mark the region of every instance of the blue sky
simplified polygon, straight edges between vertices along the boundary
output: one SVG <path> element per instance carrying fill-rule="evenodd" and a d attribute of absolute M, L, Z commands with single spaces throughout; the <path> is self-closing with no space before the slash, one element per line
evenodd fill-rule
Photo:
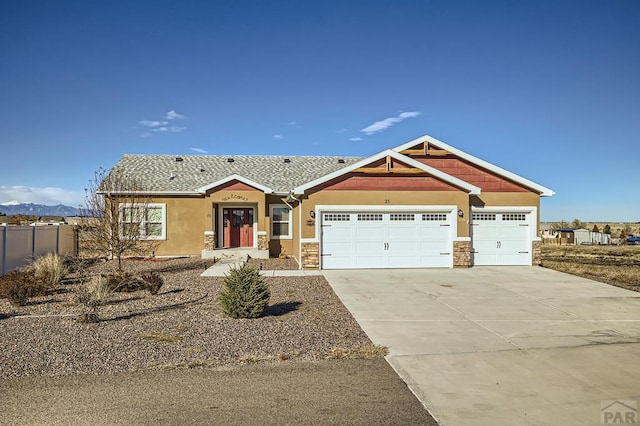
<path fill-rule="evenodd" d="M 165 154 L 266 154 L 367 156 L 427 133 L 465 151 L 555 190 L 558 195 L 543 199 L 541 217 L 546 220 L 640 221 L 639 171 L 640 151 L 640 2 L 635 0 L 595 1 L 313 1 L 44 1 L 2 2 L 0 26 L 0 203 L 13 201 L 76 205 L 82 202 L 85 188 L 97 167 L 111 168 L 124 153 Z"/>

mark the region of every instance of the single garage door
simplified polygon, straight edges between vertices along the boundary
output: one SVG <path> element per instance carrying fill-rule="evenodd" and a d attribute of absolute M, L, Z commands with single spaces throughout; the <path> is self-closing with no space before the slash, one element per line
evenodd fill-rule
<path fill-rule="evenodd" d="M 326 269 L 388 268 L 452 267 L 453 262 L 452 249 L 452 240 L 451 212 L 323 212 L 321 216 L 321 268 Z"/>
<path fill-rule="evenodd" d="M 531 258 L 530 224 L 528 213 L 514 213 L 510 212 L 498 213 L 472 213 L 472 259 L 473 265 L 531 265 Z"/>

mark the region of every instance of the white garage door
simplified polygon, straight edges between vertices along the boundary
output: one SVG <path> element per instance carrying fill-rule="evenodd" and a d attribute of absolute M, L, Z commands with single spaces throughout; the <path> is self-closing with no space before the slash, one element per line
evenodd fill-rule
<path fill-rule="evenodd" d="M 321 265 L 323 269 L 379 268 L 453 267 L 451 212 L 323 212 L 321 216 Z"/>
<path fill-rule="evenodd" d="M 531 254 L 530 225 L 528 213 L 519 213 L 506 212 L 502 213 L 472 213 L 472 259 L 473 265 L 531 265 Z"/>

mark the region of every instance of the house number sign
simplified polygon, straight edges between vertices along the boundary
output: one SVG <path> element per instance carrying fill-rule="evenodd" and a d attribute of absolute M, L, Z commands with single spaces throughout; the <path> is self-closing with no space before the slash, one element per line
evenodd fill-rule
<path fill-rule="evenodd" d="M 248 201 L 248 199 L 247 197 L 235 194 L 231 194 L 229 195 L 221 198 L 223 199 L 220 200 L 224 201 L 235 200 Z"/>

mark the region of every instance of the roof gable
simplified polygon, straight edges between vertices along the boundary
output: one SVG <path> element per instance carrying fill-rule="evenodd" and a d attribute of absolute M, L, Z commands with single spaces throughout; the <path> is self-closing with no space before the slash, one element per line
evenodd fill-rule
<path fill-rule="evenodd" d="M 432 167 L 424 164 L 392 150 L 385 150 L 350 165 L 334 172 L 294 188 L 294 194 L 302 194 L 307 190 L 349 173 L 356 171 L 372 164 L 376 166 L 368 169 L 375 170 L 385 170 L 380 167 L 379 160 L 389 157 L 396 160 L 401 164 L 408 166 L 411 168 L 423 171 L 432 176 L 454 186 L 464 190 L 472 195 L 479 195 L 481 191 L 479 188 L 464 181 Z"/>
<path fill-rule="evenodd" d="M 273 189 L 253 181 L 237 174 L 234 174 L 222 179 L 217 181 L 201 187 L 197 188 L 197 192 L 204 194 L 209 190 L 216 187 L 229 183 L 233 181 L 238 181 L 269 194 L 274 192 Z"/>
<path fill-rule="evenodd" d="M 435 138 L 428 135 L 424 135 L 392 149 L 394 152 L 401 152 L 410 150 L 418 145 L 423 144 L 423 148 L 421 151 L 423 155 L 427 155 L 431 152 L 438 154 L 450 153 L 459 158 L 478 166 L 512 181 L 527 188 L 531 189 L 537 192 L 542 196 L 551 196 L 555 194 L 555 191 L 499 167 L 449 145 Z M 432 147 L 436 147 L 437 151 L 433 151 Z"/>

